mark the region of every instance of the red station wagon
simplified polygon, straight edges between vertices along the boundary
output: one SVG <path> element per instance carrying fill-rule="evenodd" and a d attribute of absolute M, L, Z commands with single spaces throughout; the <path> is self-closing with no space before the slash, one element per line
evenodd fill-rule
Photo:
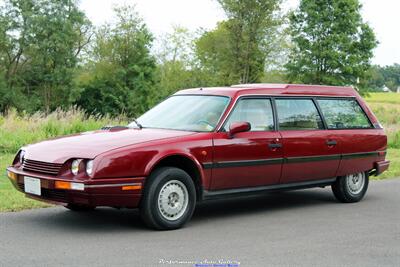
<path fill-rule="evenodd" d="M 183 90 L 178 92 L 153 108 L 127 126 L 106 127 L 100 130 L 46 141 L 21 148 L 8 170 L 8 177 L 16 188 L 31 198 L 65 205 L 69 210 L 80 211 L 91 210 L 98 206 L 108 206 L 122 208 L 139 208 L 142 219 L 148 226 L 158 229 L 175 229 L 181 227 L 191 218 L 197 202 L 210 199 L 283 190 L 331 186 L 335 197 L 342 202 L 356 202 L 362 199 L 368 188 L 369 175 L 378 175 L 389 168 L 389 161 L 385 160 L 387 144 L 387 138 L 379 122 L 356 91 L 349 87 L 272 84 L 253 84 L 219 88 L 202 88 Z"/>

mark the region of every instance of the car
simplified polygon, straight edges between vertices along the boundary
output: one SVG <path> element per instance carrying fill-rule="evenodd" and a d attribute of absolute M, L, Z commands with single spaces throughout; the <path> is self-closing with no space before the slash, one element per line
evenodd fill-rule
<path fill-rule="evenodd" d="M 211 199 L 266 193 L 276 191 L 330 186 L 338 201 L 348 203 L 361 201 L 367 190 L 370 176 L 380 174 L 388 169 L 390 162 L 386 160 L 387 138 L 381 125 L 356 90 L 351 87 L 338 87 L 314 85 L 279 84 L 245 84 L 228 87 L 198 88 L 179 91 L 142 115 L 127 126 L 112 126 L 89 132 L 49 140 L 23 147 L 18 152 L 11 166 L 7 168 L 8 176 L 15 188 L 33 199 L 60 204 L 73 211 L 88 211 L 102 205 L 119 208 L 138 208 L 142 219 L 149 227 L 165 230 L 181 228 L 191 218 L 197 203 Z"/>

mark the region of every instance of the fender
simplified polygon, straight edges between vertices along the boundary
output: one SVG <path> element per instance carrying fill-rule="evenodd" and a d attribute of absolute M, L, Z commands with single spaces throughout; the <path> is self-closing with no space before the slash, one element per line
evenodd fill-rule
<path fill-rule="evenodd" d="M 176 156 L 178 156 L 186 158 L 194 163 L 200 175 L 200 184 L 203 188 L 207 184 L 206 181 L 203 167 L 199 160 L 189 153 L 185 153 L 184 151 L 178 150 L 170 150 L 162 153 L 160 153 L 155 157 L 146 165 L 145 170 L 145 176 L 149 176 L 156 166 L 163 160 L 169 157 Z"/>

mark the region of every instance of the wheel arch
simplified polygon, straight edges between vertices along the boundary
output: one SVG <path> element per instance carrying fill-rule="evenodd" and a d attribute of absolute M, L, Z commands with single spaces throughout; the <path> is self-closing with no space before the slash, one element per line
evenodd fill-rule
<path fill-rule="evenodd" d="M 171 154 L 165 155 L 161 157 L 152 164 L 146 168 L 146 175 L 148 176 L 157 169 L 163 167 L 175 167 L 183 170 L 189 174 L 195 184 L 196 190 L 197 201 L 201 200 L 203 196 L 204 175 L 203 170 L 201 165 L 195 158 L 182 153 L 175 153 Z"/>

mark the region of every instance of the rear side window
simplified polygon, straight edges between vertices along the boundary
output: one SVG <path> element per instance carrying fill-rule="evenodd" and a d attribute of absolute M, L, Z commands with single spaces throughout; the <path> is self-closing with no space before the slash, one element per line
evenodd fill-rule
<path fill-rule="evenodd" d="M 282 130 L 308 130 L 323 129 L 324 127 L 320 116 L 316 107 L 314 103 L 311 99 L 276 99 L 276 106 L 278 115 L 279 129 Z"/>
<path fill-rule="evenodd" d="M 368 128 L 373 128 L 368 118 L 356 100 L 352 99 L 319 99 L 318 102 L 329 129 L 345 129 Z"/>
<path fill-rule="evenodd" d="M 271 99 L 241 99 L 235 107 L 228 120 L 225 127 L 225 130 L 229 129 L 230 124 L 237 122 L 249 122 L 251 126 L 251 131 L 269 131 L 274 130 L 273 114 L 272 110 Z"/>

